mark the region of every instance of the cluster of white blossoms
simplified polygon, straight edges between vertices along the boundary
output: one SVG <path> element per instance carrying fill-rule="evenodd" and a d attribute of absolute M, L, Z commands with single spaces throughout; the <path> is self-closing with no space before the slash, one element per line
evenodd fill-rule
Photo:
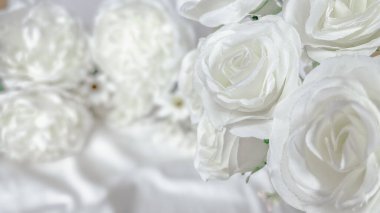
<path fill-rule="evenodd" d="M 111 126 L 125 126 L 152 113 L 157 104 L 155 100 L 160 99 L 173 88 L 182 58 L 193 45 L 193 32 L 179 21 L 174 9 L 164 1 L 145 1 L 129 0 L 106 3 L 102 6 L 96 19 L 93 31 L 92 47 L 94 60 L 101 72 L 108 77 L 116 90 L 110 96 L 108 103 L 109 110 L 102 115 Z"/>
<path fill-rule="evenodd" d="M 0 135 L 0 149 L 3 155 L 16 160 L 35 161 L 46 161 L 55 160 L 72 154 L 80 150 L 84 145 L 89 132 L 92 114 L 112 128 L 123 131 L 132 125 L 147 119 L 166 129 L 157 138 L 173 138 L 173 143 L 193 150 L 194 143 L 184 142 L 183 138 L 193 141 L 194 133 L 185 104 L 185 100 L 177 82 L 183 56 L 195 46 L 193 29 L 178 14 L 175 7 L 167 0 L 154 1 L 146 0 L 118 0 L 105 2 L 100 7 L 94 23 L 91 37 L 86 34 L 79 23 L 62 7 L 49 1 L 16 0 L 11 2 L 8 9 L 0 13 L 0 94 L 5 97 L 15 93 L 15 97 L 2 99 L 0 103 L 4 108 L 0 113 Z M 41 94 L 32 94 L 37 88 Z M 32 113 L 29 117 L 25 117 L 25 113 Z M 92 113 L 84 112 L 88 108 Z"/>
<path fill-rule="evenodd" d="M 27 4 L 21 8 L 0 14 L 0 78 L 6 79 L 8 84 L 12 86 L 39 83 L 59 85 L 72 87 L 85 77 L 86 73 L 91 67 L 90 57 L 87 50 L 87 41 L 84 33 L 77 21 L 63 8 L 57 5 L 47 2 L 43 2 L 35 4 Z"/>
<path fill-rule="evenodd" d="M 43 162 L 61 159 L 81 151 L 85 145 L 92 128 L 92 115 L 85 106 L 82 99 L 72 92 L 85 77 L 91 68 L 91 58 L 88 51 L 86 37 L 79 24 L 64 8 L 49 2 L 18 2 L 17 7 L 13 5 L 11 10 L 0 13 L 0 141 L 0 153 L 1 157 L 27 162 Z"/>
<path fill-rule="evenodd" d="M 179 84 L 187 98 L 185 102 L 191 114 L 192 123 L 197 127 L 197 150 L 194 164 L 204 179 L 225 179 L 236 173 L 255 172 L 264 167 L 268 168 L 273 185 L 277 192 L 287 203 L 300 210 L 312 213 L 327 213 L 380 212 L 380 104 L 378 95 L 380 91 L 380 59 L 378 52 L 380 44 L 380 1 L 336 0 L 290 0 L 278 1 L 232 0 L 220 1 L 198 0 L 177 0 L 178 11 L 184 16 L 209 27 L 222 26 L 200 41 L 196 50 L 190 51 L 183 61 Z M 277 15 L 260 14 L 260 9 L 271 5 L 283 6 Z"/>
<path fill-rule="evenodd" d="M 56 160 L 66 156 L 79 152 L 85 144 L 90 132 L 91 128 L 92 119 L 91 115 L 80 99 L 76 98 L 60 89 L 39 87 L 31 89 L 11 92 L 0 94 L 0 130 L 1 134 L 0 141 L 0 153 L 5 156 L 15 160 L 32 162 L 37 161 L 47 161 Z"/>

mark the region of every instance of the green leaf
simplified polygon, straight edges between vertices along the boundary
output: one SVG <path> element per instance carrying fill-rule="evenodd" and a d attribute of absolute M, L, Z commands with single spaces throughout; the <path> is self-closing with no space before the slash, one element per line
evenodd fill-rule
<path fill-rule="evenodd" d="M 264 143 L 267 144 L 269 144 L 270 140 L 269 142 L 269 139 L 264 139 Z"/>
<path fill-rule="evenodd" d="M 260 18 L 258 16 L 254 15 L 252 17 L 251 15 L 251 19 L 254 21 L 256 21 Z"/>

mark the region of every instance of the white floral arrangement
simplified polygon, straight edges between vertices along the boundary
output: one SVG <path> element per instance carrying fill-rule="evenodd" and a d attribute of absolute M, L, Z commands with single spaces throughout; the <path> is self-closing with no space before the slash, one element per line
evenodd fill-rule
<path fill-rule="evenodd" d="M 95 19 L 91 35 L 87 35 L 78 21 L 62 7 L 46 1 L 20 0 L 0 15 L 0 156 L 17 161 L 42 162 L 56 160 L 76 154 L 84 148 L 91 133 L 94 119 L 121 133 L 136 125 L 140 128 L 152 122 L 157 130 L 155 138 L 159 144 L 166 139 L 173 145 L 195 154 L 195 166 L 204 180 L 226 179 L 236 174 L 246 174 L 247 180 L 257 171 L 266 168 L 278 196 L 296 209 L 310 213 L 380 212 L 380 65 L 380 0 L 178 0 L 175 8 L 166 0 L 109 0 L 101 6 Z M 211 33 L 199 40 L 196 49 L 193 28 L 177 14 L 210 28 Z"/>
<path fill-rule="evenodd" d="M 186 88 L 187 106 L 191 114 L 192 122 L 197 128 L 197 147 L 195 166 L 203 179 L 226 179 L 235 174 L 250 172 L 248 176 L 263 168 L 267 168 L 274 187 L 281 198 L 297 209 L 310 213 L 380 212 L 380 146 L 380 105 L 378 95 L 380 91 L 380 59 L 378 51 L 380 38 L 380 1 L 332 0 L 295 0 L 273 1 L 238 0 L 220 1 L 198 0 L 177 0 L 179 13 L 208 27 L 218 27 L 214 32 L 199 41 L 198 47 L 184 58 L 181 75 L 180 87 Z M 272 8 L 271 12 L 260 13 L 260 8 Z M 279 5 L 281 9 L 277 11 L 272 5 Z"/>
<path fill-rule="evenodd" d="M 88 50 L 87 38 L 78 21 L 73 18 L 64 8 L 49 2 L 16 2 L 11 9 L 0 14 L 0 109 L 0 149 L 1 157 L 27 163 L 54 161 L 80 152 L 86 146 L 93 124 L 93 116 L 85 105 L 83 99 L 75 93 L 78 83 L 83 80 L 91 69 L 92 65 Z"/>
<path fill-rule="evenodd" d="M 123 0 L 107 1 L 100 6 L 91 34 L 86 33 L 79 20 L 73 17 L 66 9 L 51 1 L 19 0 L 10 2 L 8 10 L 0 12 L 0 136 L 0 156 L 21 162 L 45 162 L 58 160 L 76 154 L 83 150 L 92 132 L 94 121 L 98 121 L 118 132 L 127 132 L 131 129 L 150 127 L 155 128 L 152 138 L 156 144 L 165 141 L 167 145 L 188 156 L 192 156 L 195 150 L 195 130 L 191 124 L 182 89 L 178 87 L 178 76 L 183 56 L 195 46 L 193 30 L 186 21 L 179 16 L 175 7 L 166 0 L 158 1 Z"/>
<path fill-rule="evenodd" d="M 110 126 L 117 127 L 126 126 L 154 113 L 162 100 L 172 91 L 176 90 L 176 77 L 181 64 L 182 57 L 193 47 L 193 32 L 182 23 L 175 16 L 175 9 L 163 1 L 145 1 L 129 0 L 127 1 L 114 1 L 106 2 L 102 5 L 94 24 L 92 42 L 92 54 L 99 71 L 100 75 L 104 75 L 113 86 L 114 91 L 110 93 L 110 97 L 105 106 L 109 110 L 101 110 L 100 115 Z"/>
<path fill-rule="evenodd" d="M 29 85 L 30 84 L 52 84 L 67 87 L 73 87 L 86 76 L 92 65 L 90 56 L 88 50 L 87 38 L 80 24 L 62 7 L 50 2 L 40 2 L 35 4 L 26 4 L 21 8 L 0 14 L 0 44 L 1 48 L 0 55 L 0 78 L 5 79 L 4 83 L 11 85 L 12 87 Z"/>
<path fill-rule="evenodd" d="M 3 156 L 14 160 L 28 162 L 43 162 L 57 160 L 79 152 L 83 149 L 89 136 L 92 126 L 92 117 L 80 98 L 56 88 L 46 87 L 39 86 L 25 90 L 9 91 L 0 95 L 0 132 L 1 136 L 0 145 L 0 152 Z"/>

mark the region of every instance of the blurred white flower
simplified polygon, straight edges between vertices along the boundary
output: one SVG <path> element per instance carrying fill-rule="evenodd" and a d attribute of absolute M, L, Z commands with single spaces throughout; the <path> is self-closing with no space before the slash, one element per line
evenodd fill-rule
<path fill-rule="evenodd" d="M 174 122 L 186 121 L 190 122 L 190 115 L 189 111 L 186 107 L 185 105 L 186 99 L 180 93 L 176 92 L 174 93 L 168 93 L 162 97 L 156 100 L 157 105 L 158 109 L 157 116 L 160 118 L 162 118 L 170 120 Z"/>
<path fill-rule="evenodd" d="M 19 91 L 9 91 L 0 94 L 0 152 L 2 156 L 15 160 L 28 162 L 56 160 L 79 152 L 84 147 L 92 127 L 92 119 L 91 115 L 85 107 L 81 100 L 69 94 L 55 88 L 40 87 Z"/>
<path fill-rule="evenodd" d="M 140 83 L 136 83 L 132 88 L 130 85 L 123 83 L 113 83 L 112 87 L 115 88 L 111 94 L 110 100 L 106 104 L 104 110 L 100 110 L 98 113 L 108 126 L 116 129 L 125 127 L 132 123 L 137 121 L 142 118 L 146 117 L 152 113 L 154 109 L 154 98 L 150 92 L 145 88 L 150 86 L 146 85 Z"/>
<path fill-rule="evenodd" d="M 84 33 L 76 20 L 71 17 L 64 8 L 49 2 L 40 2 L 33 5 L 29 5 L 7 12 L 0 14 L 0 70 L 1 68 L 0 76 L 6 80 L 8 79 L 14 82 L 12 86 L 16 86 L 15 82 L 49 83 L 72 86 L 82 80 L 91 66 L 90 57 L 87 50 L 87 41 Z"/>
<path fill-rule="evenodd" d="M 169 120 L 160 120 L 162 121 L 153 122 L 153 126 L 155 127 L 155 131 L 153 131 L 152 139 L 153 143 L 155 143 L 161 147 L 161 148 L 166 146 L 169 150 L 169 148 L 178 154 L 182 156 L 186 156 L 193 157 L 195 152 L 196 146 L 196 132 L 191 126 L 188 120 L 180 122 L 176 122 Z"/>
<path fill-rule="evenodd" d="M 309 56 L 314 60 L 319 62 L 324 59 L 342 55 L 365 55 L 370 56 L 380 45 L 380 0 L 365 1 L 361 0 L 322 0 L 318 1 L 312 0 L 285 0 L 283 12 L 285 20 L 296 28 L 300 34 L 303 43 L 306 47 Z"/>
<path fill-rule="evenodd" d="M 94 29 L 93 46 L 93 55 L 96 63 L 104 74 L 108 76 L 115 84 L 115 92 L 112 99 L 109 104 L 112 110 L 104 112 L 106 119 L 111 122 L 122 123 L 126 124 L 140 118 L 153 110 L 155 103 L 153 101 L 172 88 L 175 78 L 180 66 L 181 59 L 193 45 L 193 34 L 190 27 L 181 23 L 172 13 L 168 5 L 161 1 L 119 1 L 104 5 L 97 18 Z"/>
<path fill-rule="evenodd" d="M 281 6 L 279 2 L 280 1 L 272 0 L 208 0 L 177 0 L 177 7 L 179 12 L 185 17 L 194 20 L 199 21 L 200 23 L 209 27 L 216 27 L 221 25 L 233 23 L 241 21 L 245 17 L 249 14 L 262 15 L 275 14 L 281 11 Z"/>
<path fill-rule="evenodd" d="M 111 102 L 112 96 L 115 92 L 115 86 L 112 82 L 107 76 L 102 73 L 96 72 L 97 73 L 89 74 L 80 84 L 78 92 L 82 96 L 85 101 L 85 103 L 97 116 L 101 116 L 105 111 L 109 110 L 109 103 Z"/>

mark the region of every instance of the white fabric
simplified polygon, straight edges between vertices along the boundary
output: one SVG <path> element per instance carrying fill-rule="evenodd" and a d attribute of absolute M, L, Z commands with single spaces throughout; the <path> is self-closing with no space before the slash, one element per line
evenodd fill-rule
<path fill-rule="evenodd" d="M 120 212 L 145 213 L 149 212 L 164 213 L 175 213 L 218 212 L 222 213 L 243 212 L 266 213 L 268 208 L 273 208 L 273 212 L 285 213 L 294 212 L 288 207 L 280 203 L 275 202 L 267 207 L 263 194 L 273 192 L 271 188 L 267 174 L 263 171 L 251 177 L 250 183 L 246 184 L 243 176 L 238 175 L 227 181 L 203 182 L 193 168 L 191 157 L 183 157 L 170 151 L 169 146 L 163 144 L 151 143 L 150 134 L 140 134 L 144 132 L 152 132 L 152 129 L 141 129 L 122 136 L 111 132 L 103 127 L 98 127 L 92 141 L 84 152 L 77 156 L 56 162 L 37 165 L 22 165 L 3 160 L 0 161 L 0 212 L 13 213 L 47 213 L 54 212 L 97 213 Z"/>

